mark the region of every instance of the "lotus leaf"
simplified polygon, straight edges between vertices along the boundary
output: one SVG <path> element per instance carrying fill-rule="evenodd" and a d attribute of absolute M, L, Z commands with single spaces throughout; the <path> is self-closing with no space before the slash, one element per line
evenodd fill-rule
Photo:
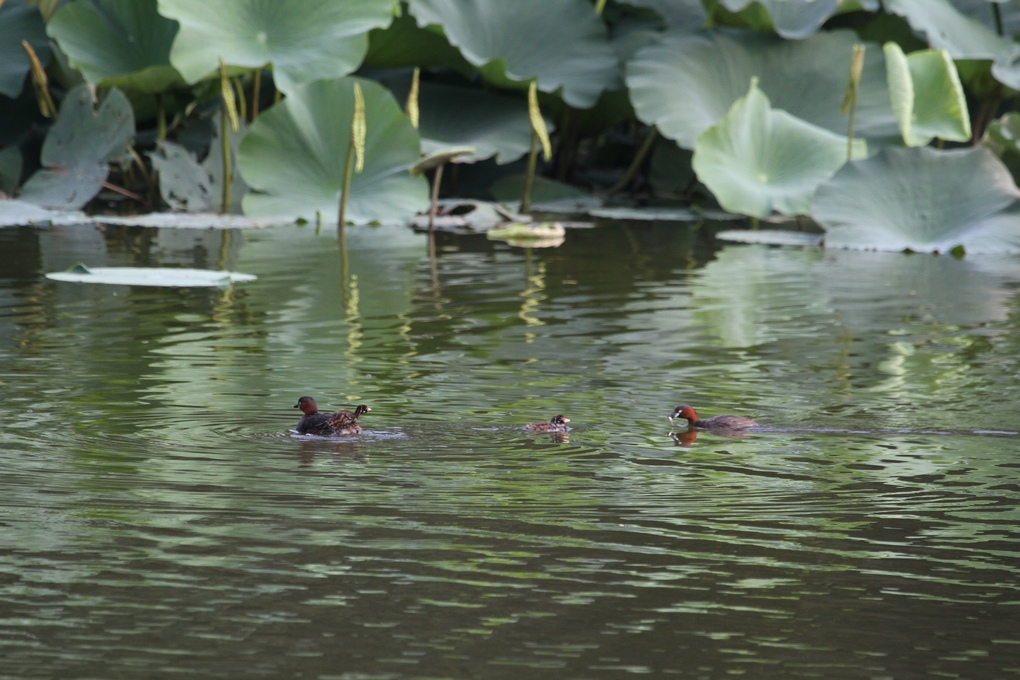
<path fill-rule="evenodd" d="M 44 67 L 49 61 L 51 52 L 43 20 L 37 8 L 27 4 L 22 0 L 9 0 L 5 3 L 0 3 L 0 95 L 15 98 L 22 92 L 30 66 L 28 55 L 22 45 L 22 40 L 29 42 Z"/>
<path fill-rule="evenodd" d="M 603 91 L 617 87 L 620 79 L 618 60 L 608 42 L 606 28 L 589 3 L 582 0 L 476 0 L 466 3 L 459 0 L 409 0 L 409 11 L 421 26 L 440 25 L 450 42 L 491 81 L 504 86 L 526 86 L 530 80 L 537 79 L 539 90 L 550 93 L 560 92 L 566 103 L 579 108 L 593 107 Z"/>
<path fill-rule="evenodd" d="M 1020 217 L 1013 208 L 1020 193 L 1006 168 L 992 152 L 982 147 L 945 151 L 924 147 L 911 149 L 887 149 L 873 158 L 849 163 L 817 191 L 811 216 L 827 230 L 825 241 L 828 246 L 898 251 L 947 252 L 961 245 L 969 252 L 1003 253 L 1020 251 Z"/>
<path fill-rule="evenodd" d="M 88 85 L 79 85 L 68 93 L 62 104 L 57 121 L 48 132 L 43 146 L 41 159 L 46 168 L 35 173 L 23 187 L 21 199 L 46 207 L 62 209 L 81 208 L 97 194 L 107 176 L 109 161 L 124 154 L 126 147 L 134 133 L 134 119 L 130 103 L 118 89 L 110 90 L 95 112 L 92 108 L 92 96 Z"/>
<path fill-rule="evenodd" d="M 737 12 L 757 2 L 765 9 L 777 34 L 787 39 L 803 39 L 816 33 L 823 23 L 837 11 L 840 0 L 722 0 L 722 5 L 732 12 Z"/>
<path fill-rule="evenodd" d="M 470 154 L 458 158 L 456 162 L 473 162 L 494 157 L 499 164 L 509 163 L 529 153 L 532 132 L 528 117 L 527 103 L 523 100 L 473 88 L 427 82 L 421 82 L 418 101 L 420 115 L 419 129 L 423 152 L 429 154 L 453 147 L 469 146 L 474 149 Z M 383 82 L 392 90 L 399 101 L 405 101 L 410 87 L 410 80 L 405 79 L 388 79 Z"/>
<path fill-rule="evenodd" d="M 244 213 L 261 216 L 288 216 L 336 221 L 341 185 L 354 105 L 353 84 L 359 82 L 364 96 L 367 125 L 364 171 L 353 175 L 346 214 L 354 223 L 403 221 L 428 205 L 428 185 L 424 178 L 410 176 L 409 169 L 419 160 L 420 146 L 417 133 L 390 93 L 375 82 L 348 77 L 336 80 L 324 80 L 297 87 L 286 99 L 260 116 L 241 143 L 238 164 L 242 175 L 252 189 L 244 198 Z"/>
<path fill-rule="evenodd" d="M 225 288 L 234 283 L 255 281 L 257 276 L 233 272 L 179 268 L 88 267 L 79 263 L 63 272 L 47 273 L 46 277 L 52 280 L 67 282 L 160 287 L 216 287 Z"/>
<path fill-rule="evenodd" d="M 753 81 L 747 96 L 737 101 L 723 120 L 700 136 L 693 157 L 693 166 L 699 178 L 714 194 L 724 209 L 763 218 L 775 211 L 789 215 L 805 214 L 810 210 L 811 198 L 816 188 L 835 173 L 846 160 L 848 143 L 846 138 L 807 123 L 783 111 L 771 109 L 768 99 Z M 863 156 L 866 150 L 856 141 L 854 155 Z"/>
<path fill-rule="evenodd" d="M 715 238 L 726 241 L 755 244 L 794 246 L 807 246 L 811 247 L 822 245 L 823 235 L 819 234 L 778 230 L 727 230 L 716 233 Z"/>
<path fill-rule="evenodd" d="M 231 66 L 259 68 L 272 63 L 274 82 L 281 91 L 290 94 L 297 85 L 317 80 L 344 76 L 358 68 L 367 51 L 369 30 L 387 25 L 392 21 L 394 3 L 390 0 L 276 0 L 269 2 L 261 0 L 158 0 L 160 13 L 181 23 L 170 54 L 170 61 L 190 84 L 211 76 L 217 71 L 219 60 Z"/>
<path fill-rule="evenodd" d="M 976 20 L 964 15 L 948 0 L 886 0 L 884 4 L 886 11 L 905 17 L 912 27 L 926 36 L 927 40 L 933 47 L 946 49 L 954 59 L 992 59 L 1009 48 L 1010 42 Z"/>
<path fill-rule="evenodd" d="M 704 26 L 707 20 L 707 14 L 702 2 L 698 0 L 623 0 L 622 4 L 651 9 L 657 13 L 667 27 L 677 27 L 684 28 Z"/>
<path fill-rule="evenodd" d="M 183 81 L 169 61 L 170 48 L 178 29 L 178 24 L 158 14 L 156 0 L 97 0 L 93 2 L 73 2 L 67 4 L 55 14 L 48 26 L 48 31 L 67 55 L 70 64 L 81 71 L 88 82 L 108 86 L 131 87 L 147 92 L 157 93 Z"/>
<path fill-rule="evenodd" d="M 676 140 L 681 147 L 693 148 L 699 135 L 726 115 L 734 101 L 745 94 L 751 77 L 758 77 L 761 89 L 775 106 L 807 122 L 839 134 L 847 132 L 847 119 L 839 112 L 846 88 L 846 75 L 856 36 L 849 31 L 835 31 L 794 42 L 752 33 L 666 33 L 656 42 L 639 51 L 627 64 L 627 82 L 636 113 L 641 120 L 657 127 L 664 136 Z M 898 136 L 898 130 L 885 83 L 883 57 L 877 47 L 866 51 L 856 118 L 856 135 L 870 140 Z"/>
<path fill-rule="evenodd" d="M 904 141 L 909 146 L 925 146 L 935 137 L 955 141 L 968 141 L 972 135 L 965 96 L 953 61 L 945 50 L 927 50 L 905 55 L 897 43 L 887 43 L 884 47 L 887 62 L 888 84 L 892 106 L 898 118 Z"/>

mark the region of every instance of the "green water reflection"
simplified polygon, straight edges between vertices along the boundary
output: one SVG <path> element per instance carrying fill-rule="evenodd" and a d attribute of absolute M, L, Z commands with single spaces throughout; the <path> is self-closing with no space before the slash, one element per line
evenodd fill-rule
<path fill-rule="evenodd" d="M 634 675 L 708 677 L 1006 677 L 1020 668 L 1020 637 L 1013 622 L 1018 595 L 1018 441 L 1018 281 L 1017 261 L 727 246 L 690 227 L 608 224 L 570 231 L 563 247 L 529 253 L 474 237 L 440 236 L 434 269 L 423 237 L 398 228 L 349 229 L 345 263 L 334 238 L 294 227 L 239 233 L 109 229 L 0 230 L 0 391 L 5 424 L 0 430 L 0 633 L 5 677 L 387 677 L 619 677 Z M 258 281 L 227 291 L 80 286 L 42 278 L 79 260 L 91 265 L 222 267 L 258 275 Z M 359 439 L 333 440 L 293 437 L 294 400 L 311 393 L 325 406 L 372 405 Z M 727 412 L 753 416 L 768 428 L 744 437 L 671 438 L 665 417 L 680 400 L 696 404 L 705 415 Z M 527 434 L 518 426 L 562 411 L 576 428 L 565 437 Z"/>

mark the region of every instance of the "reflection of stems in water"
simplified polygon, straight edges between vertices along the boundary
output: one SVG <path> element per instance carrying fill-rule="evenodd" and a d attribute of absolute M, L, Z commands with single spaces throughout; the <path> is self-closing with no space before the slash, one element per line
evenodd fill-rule
<path fill-rule="evenodd" d="M 439 192 L 445 163 L 441 163 L 436 167 L 433 181 L 431 201 L 429 216 L 428 233 L 428 251 L 433 288 L 438 295 L 439 289 L 438 270 L 437 263 L 435 237 L 434 222 L 437 211 Z"/>
<path fill-rule="evenodd" d="M 438 295 L 440 291 L 439 286 L 438 270 L 435 237 L 434 231 L 430 230 L 427 237 L 428 243 L 428 251 L 430 262 L 430 268 L 433 288 L 435 293 Z"/>
<path fill-rule="evenodd" d="M 361 345 L 362 331 L 360 323 L 359 302 L 359 293 L 357 275 L 350 272 L 348 252 L 345 235 L 345 226 L 340 224 L 338 233 L 339 239 L 340 277 L 344 320 L 348 327 L 347 338 L 348 346 L 345 355 L 355 355 Z"/>
<path fill-rule="evenodd" d="M 224 229 L 223 228 L 221 242 L 216 269 L 223 270 L 227 269 L 228 255 L 231 236 L 230 230 Z"/>
<path fill-rule="evenodd" d="M 341 223 L 338 227 L 338 236 L 340 267 L 340 278 L 343 298 L 343 302 L 345 309 L 348 303 L 349 287 L 348 281 L 349 263 L 348 252 L 346 242 L 346 233 L 345 225 Z"/>
<path fill-rule="evenodd" d="M 523 299 L 518 317 L 528 326 L 539 326 L 545 323 L 531 314 L 538 312 L 540 301 L 544 298 L 543 293 L 545 289 L 545 262 L 538 262 L 537 273 L 533 271 L 532 261 L 533 253 L 533 248 L 525 248 L 526 276 L 527 287 L 519 294 Z M 526 342 L 530 343 L 534 341 L 534 335 L 529 333 L 526 337 Z"/>

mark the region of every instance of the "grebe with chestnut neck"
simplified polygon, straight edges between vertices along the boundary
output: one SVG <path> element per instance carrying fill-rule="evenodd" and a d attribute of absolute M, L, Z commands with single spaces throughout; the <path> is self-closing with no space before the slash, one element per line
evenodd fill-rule
<path fill-rule="evenodd" d="M 310 434 L 326 436 L 359 434 L 363 431 L 357 421 L 361 415 L 371 410 L 367 405 L 360 404 L 355 408 L 354 412 L 343 410 L 335 412 L 319 412 L 316 401 L 312 397 L 302 396 L 294 406 L 302 411 L 303 415 L 296 427 L 296 431 L 300 434 Z"/>
<path fill-rule="evenodd" d="M 687 420 L 688 426 L 702 429 L 731 430 L 759 427 L 755 421 L 744 417 L 732 415 L 719 415 L 704 420 L 699 418 L 695 410 L 689 404 L 678 405 L 667 419 L 672 420 L 676 418 Z"/>

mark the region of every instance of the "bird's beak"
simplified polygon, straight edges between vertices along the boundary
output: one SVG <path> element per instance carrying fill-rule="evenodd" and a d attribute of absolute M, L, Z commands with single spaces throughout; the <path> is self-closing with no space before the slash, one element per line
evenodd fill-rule
<path fill-rule="evenodd" d="M 292 407 L 296 409 L 299 408 L 300 408 L 300 404 L 296 404 Z"/>

